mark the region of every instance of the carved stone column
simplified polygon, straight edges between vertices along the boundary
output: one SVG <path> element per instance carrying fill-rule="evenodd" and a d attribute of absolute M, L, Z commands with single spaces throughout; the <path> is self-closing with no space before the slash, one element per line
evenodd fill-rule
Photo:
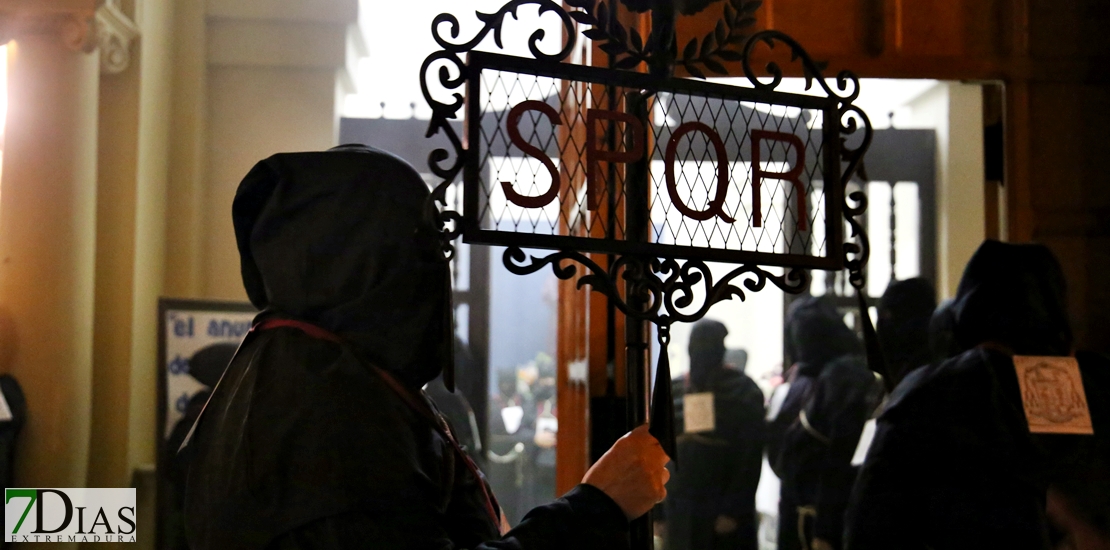
<path fill-rule="evenodd" d="M 120 6 L 120 0 L 108 0 L 96 11 L 97 43 L 99 48 L 101 64 L 101 73 L 106 74 L 117 74 L 125 70 L 130 63 L 131 42 L 139 36 L 139 30 L 135 23 L 123 12 Z"/>
<path fill-rule="evenodd" d="M 29 419 L 17 447 L 15 484 L 26 487 L 85 487 L 88 452 L 93 315 L 99 58 L 95 56 L 97 0 L 0 0 L 0 40 L 9 42 L 9 103 L 0 192 L 0 363 L 0 370 L 12 374 L 22 385 L 28 401 Z"/>

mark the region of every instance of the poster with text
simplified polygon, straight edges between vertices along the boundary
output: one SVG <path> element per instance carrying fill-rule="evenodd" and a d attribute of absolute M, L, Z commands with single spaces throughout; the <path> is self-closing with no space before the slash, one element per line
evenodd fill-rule
<path fill-rule="evenodd" d="M 164 300 L 161 308 L 162 374 L 164 378 L 162 440 L 172 437 L 178 423 L 189 415 L 190 409 L 197 408 L 198 395 L 207 395 L 216 384 L 241 341 L 249 330 L 256 311 L 249 303 L 222 303 L 176 300 Z"/>
<path fill-rule="evenodd" d="M 187 466 L 178 451 L 242 340 L 249 330 L 257 311 L 248 303 L 218 302 L 172 299 L 161 299 L 159 305 L 158 440 L 158 502 L 157 548 L 165 550 L 186 550 L 182 509 L 184 476 Z"/>

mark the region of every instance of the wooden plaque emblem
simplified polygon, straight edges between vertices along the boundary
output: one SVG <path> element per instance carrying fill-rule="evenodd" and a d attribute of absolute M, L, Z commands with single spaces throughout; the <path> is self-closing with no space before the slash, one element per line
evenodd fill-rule
<path fill-rule="evenodd" d="M 1078 364 L 1074 357 L 1051 357 L 1015 356 L 1013 360 L 1017 373 L 1027 420 L 1031 433 L 1082 434 L 1093 434 L 1093 427 L 1086 399 Z"/>

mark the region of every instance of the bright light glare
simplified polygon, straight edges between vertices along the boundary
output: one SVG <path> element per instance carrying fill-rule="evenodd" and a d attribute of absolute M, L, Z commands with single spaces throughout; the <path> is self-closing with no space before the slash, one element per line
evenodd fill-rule
<path fill-rule="evenodd" d="M 6 119 L 8 108 L 8 89 L 7 82 L 8 72 L 7 68 L 8 52 L 7 44 L 0 46 L 0 165 L 2 165 L 4 145 L 4 138 L 6 126 Z"/>
<path fill-rule="evenodd" d="M 482 27 L 474 12 L 495 12 L 504 4 L 504 0 L 424 0 L 404 2 L 382 2 L 378 0 L 361 0 L 360 9 L 361 24 L 369 52 L 368 57 L 360 60 L 355 78 L 357 90 L 345 99 L 343 113 L 346 117 L 385 118 L 430 118 L 431 110 L 422 96 L 419 77 L 420 69 L 426 57 L 439 49 L 433 38 L 431 27 L 436 16 L 442 13 L 453 13 L 457 18 L 461 28 L 456 43 L 472 39 Z M 496 50 L 491 33 L 477 49 L 498 51 L 512 55 L 528 56 L 528 36 L 538 28 L 534 22 L 538 21 L 547 34 L 539 45 L 544 51 L 555 52 L 562 47 L 562 28 L 559 17 L 550 12 L 537 19 L 537 7 L 525 5 L 518 10 L 519 21 L 509 18 L 504 27 L 503 42 L 505 50 Z M 438 67 L 454 68 L 441 61 L 433 70 L 430 84 L 434 88 Z M 442 100 L 449 100 L 451 95 L 439 89 L 432 89 L 432 93 Z M 449 25 L 445 23 L 440 33 L 449 37 Z"/>
<path fill-rule="evenodd" d="M 7 89 L 7 56 L 8 48 L 6 44 L 0 47 L 0 136 L 6 126 L 6 119 L 8 102 Z"/>

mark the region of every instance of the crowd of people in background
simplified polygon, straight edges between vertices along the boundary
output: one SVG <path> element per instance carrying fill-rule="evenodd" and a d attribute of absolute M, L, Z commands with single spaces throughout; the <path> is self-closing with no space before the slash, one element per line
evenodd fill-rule
<path fill-rule="evenodd" d="M 397 548 L 616 548 L 628 546 L 629 523 L 655 507 L 655 533 L 663 550 L 761 550 L 759 480 L 778 477 L 776 550 L 1106 550 L 1110 543 L 1110 358 L 1074 348 L 1063 269 L 1046 246 L 984 242 L 970 260 L 953 299 L 937 306 L 932 283 L 919 279 L 893 282 L 877 304 L 875 338 L 868 330 L 869 311 L 857 311 L 865 340 L 846 321 L 853 313 L 829 296 L 792 298 L 785 316 L 783 372 L 769 396 L 745 372 L 747 354 L 726 349 L 727 326 L 704 319 L 691 327 L 688 373 L 672 382 L 678 448 L 670 458 L 645 425 L 634 428 L 603 453 L 574 489 L 554 501 L 558 423 L 555 361 L 547 355 L 497 375 L 497 391 L 490 395 L 487 442 L 471 406 L 453 387 L 452 373 L 478 372 L 453 329 L 449 271 L 424 210 L 429 193 L 416 170 L 382 151 L 351 145 L 323 153 L 279 154 L 258 164 L 240 186 L 233 210 L 246 291 L 261 312 L 237 352 L 227 345 L 206 347 L 189 359 L 191 377 L 210 390 L 183 404 L 184 416 L 164 443 L 171 485 L 158 496 L 170 502 L 161 547 L 177 548 L 186 540 L 196 549 L 354 548 L 366 546 Z M 345 254 L 336 254 L 331 243 L 358 243 Z M 387 174 L 382 181 L 367 186 L 366 173 Z"/>
<path fill-rule="evenodd" d="M 666 501 L 656 508 L 657 531 L 666 541 L 666 548 L 685 550 L 716 548 L 757 549 L 757 518 L 755 506 L 755 494 L 761 474 L 763 447 L 766 436 L 763 420 L 763 393 L 752 379 L 743 372 L 744 364 L 726 364 L 725 338 L 728 334 L 725 324 L 707 319 L 695 325 L 689 336 L 690 369 L 688 374 L 674 381 L 672 392 L 677 397 L 675 405 L 678 462 L 683 466 L 677 469 L 673 461 L 670 466 L 672 472 Z"/>
<path fill-rule="evenodd" d="M 657 543 L 666 550 L 758 549 L 755 495 L 764 456 L 780 482 L 776 549 L 781 550 L 861 550 L 981 548 L 1110 549 L 1110 451 L 1105 430 L 1110 428 L 1110 361 L 1102 355 L 1074 350 L 1067 314 L 1064 278 L 1057 262 L 1045 246 L 986 242 L 969 262 L 955 298 L 937 305 L 933 283 L 920 278 L 892 282 L 877 305 L 876 332 L 881 365 L 869 365 L 865 345 L 830 297 L 801 296 L 790 304 L 785 321 L 785 368 L 767 400 L 739 364 L 725 360 L 725 325 L 705 320 L 694 325 L 690 341 L 690 373 L 674 382 L 679 465 L 668 484 L 669 498 L 655 510 Z M 1068 404 L 1073 415 L 1088 414 L 1094 433 L 1038 433 L 1026 417 L 1030 390 L 1046 405 Z M 1029 390 L 1015 368 L 1015 357 L 1074 357 L 1079 365 L 1074 386 L 1060 370 L 1038 377 L 1067 386 Z M 699 407 L 697 422 L 689 422 L 691 406 Z"/>
<path fill-rule="evenodd" d="M 673 381 L 679 468 L 672 461 L 668 498 L 653 511 L 657 544 L 666 550 L 755 550 L 763 548 L 755 496 L 766 461 L 779 483 L 775 548 L 779 550 L 863 550 L 972 548 L 1087 549 L 1110 548 L 1110 452 L 1103 429 L 1109 425 L 1110 362 L 1104 356 L 1073 350 L 1062 271 L 1047 247 L 986 242 L 969 262 L 955 298 L 937 304 L 933 283 L 921 278 L 893 281 L 879 300 L 874 318 L 882 365 L 869 364 L 865 342 L 844 320 L 854 312 L 839 308 L 830 297 L 801 296 L 792 301 L 785 316 L 785 367 L 768 396 L 745 372 L 746 352 L 726 349 L 727 326 L 707 319 L 693 325 L 689 341 L 689 372 Z M 555 364 L 543 353 L 533 363 L 497 373 L 497 388 L 489 407 L 490 440 L 480 456 L 511 522 L 554 495 L 556 437 Z M 1013 356 L 1076 357 L 1095 435 L 1033 433 L 1029 426 Z M 449 417 L 463 415 L 450 405 L 443 408 Z"/>
<path fill-rule="evenodd" d="M 534 360 L 517 368 L 500 370 L 497 374 L 497 393 L 493 395 L 489 405 L 489 444 L 484 456 L 486 463 L 485 470 L 509 521 L 515 524 L 529 509 L 551 500 L 556 491 L 555 480 L 555 449 L 558 429 L 557 416 L 555 362 L 549 355 L 540 352 Z"/>

